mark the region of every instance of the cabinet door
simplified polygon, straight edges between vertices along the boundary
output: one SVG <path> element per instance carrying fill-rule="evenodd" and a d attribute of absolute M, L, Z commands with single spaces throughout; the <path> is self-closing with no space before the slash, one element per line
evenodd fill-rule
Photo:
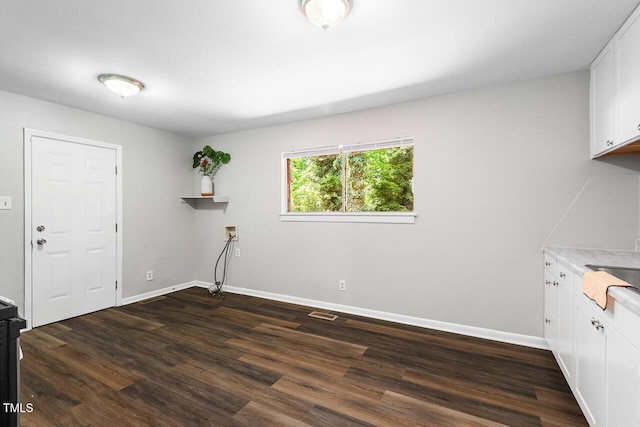
<path fill-rule="evenodd" d="M 615 36 L 616 54 L 618 114 L 617 129 L 617 143 L 623 143 L 640 137 L 640 8 L 638 8 Z"/>
<path fill-rule="evenodd" d="M 593 157 L 613 147 L 615 143 L 616 92 L 615 79 L 615 62 L 613 44 L 612 40 L 603 50 L 593 63 L 591 67 L 590 99 L 591 107 L 591 156 Z"/>
<path fill-rule="evenodd" d="M 559 284 L 557 288 L 557 351 L 556 357 L 559 365 L 569 385 L 573 386 L 573 376 L 574 324 L 574 295 L 573 290 L 575 277 L 574 273 L 558 262 L 558 280 Z"/>
<path fill-rule="evenodd" d="M 545 271 L 544 278 L 545 278 L 544 293 L 544 336 L 551 350 L 555 354 L 557 354 L 557 292 L 558 282 L 554 276 L 549 271 Z"/>
<path fill-rule="evenodd" d="M 640 427 L 640 352 L 613 329 L 607 328 L 606 337 L 606 425 L 620 427 Z"/>
<path fill-rule="evenodd" d="M 591 427 L 604 426 L 605 418 L 605 340 L 604 329 L 596 327 L 603 324 L 602 319 L 597 316 L 588 303 L 594 304 L 590 301 L 586 301 L 586 297 L 580 296 L 577 300 L 576 307 L 575 348 L 575 367 L 574 390 L 576 398 Z"/>

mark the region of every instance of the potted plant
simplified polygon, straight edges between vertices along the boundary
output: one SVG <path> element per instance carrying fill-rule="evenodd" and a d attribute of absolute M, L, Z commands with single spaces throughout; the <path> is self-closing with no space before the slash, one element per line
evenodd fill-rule
<path fill-rule="evenodd" d="M 199 172 L 203 175 L 201 182 L 201 196 L 213 196 L 213 184 L 212 180 L 217 172 L 223 164 L 227 164 L 231 159 L 230 154 L 220 151 L 216 151 L 207 144 L 202 150 L 195 153 L 193 157 L 193 168 L 199 168 Z"/>

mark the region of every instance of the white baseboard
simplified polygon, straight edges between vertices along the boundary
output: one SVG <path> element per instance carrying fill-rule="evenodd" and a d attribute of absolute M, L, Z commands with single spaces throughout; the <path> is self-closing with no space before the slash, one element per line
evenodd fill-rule
<path fill-rule="evenodd" d="M 196 286 L 198 286 L 198 282 L 192 281 L 172 286 L 165 288 L 152 291 L 125 298 L 122 299 L 122 305 L 126 305 L 163 295 L 177 291 L 190 288 Z"/>
<path fill-rule="evenodd" d="M 225 286 L 223 291 L 227 292 L 285 302 L 317 308 L 372 318 L 431 329 L 502 342 L 540 349 L 550 350 L 544 338 L 500 331 L 433 320 L 374 310 L 339 304 L 261 291 L 230 286 Z M 208 288 L 214 283 L 194 281 L 193 286 Z"/>

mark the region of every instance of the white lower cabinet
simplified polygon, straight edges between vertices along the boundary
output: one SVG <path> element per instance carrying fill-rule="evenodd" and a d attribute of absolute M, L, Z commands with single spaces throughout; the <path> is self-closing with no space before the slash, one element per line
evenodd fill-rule
<path fill-rule="evenodd" d="M 544 306 L 544 336 L 550 349 L 555 355 L 557 351 L 557 342 L 558 326 L 557 322 L 558 292 L 557 293 L 558 282 L 553 274 L 545 270 Z"/>
<path fill-rule="evenodd" d="M 544 282 L 544 336 L 570 386 L 573 374 L 573 292 L 575 274 L 563 265 L 547 258 L 545 262 Z"/>
<path fill-rule="evenodd" d="M 589 300 L 584 295 L 576 305 L 576 364 L 574 393 L 588 421 L 591 426 L 626 427 L 640 427 L 640 351 L 614 329 L 611 324 L 605 320 L 607 316 Z"/>
<path fill-rule="evenodd" d="M 581 292 L 582 277 L 569 269 L 561 262 L 550 265 L 549 255 L 545 253 L 544 286 L 545 297 L 544 328 L 545 337 L 590 426 L 595 427 L 640 427 L 640 332 L 640 317 L 611 299 L 605 312 Z"/>
<path fill-rule="evenodd" d="M 574 287 L 575 274 L 563 265 L 558 263 L 557 309 L 557 349 L 556 358 L 561 369 L 569 385 L 573 385 L 574 355 Z"/>
<path fill-rule="evenodd" d="M 606 381 L 605 391 L 606 411 L 606 426 L 640 426 L 640 351 L 633 346 L 616 331 L 611 328 L 605 332 L 606 338 L 606 348 L 605 352 L 606 362 L 606 371 L 605 375 Z"/>
<path fill-rule="evenodd" d="M 596 316 L 592 308 L 588 306 L 585 296 L 584 298 L 577 298 L 575 310 L 575 363 L 574 394 L 590 426 L 604 426 L 605 404 L 605 334 L 603 320 Z"/>

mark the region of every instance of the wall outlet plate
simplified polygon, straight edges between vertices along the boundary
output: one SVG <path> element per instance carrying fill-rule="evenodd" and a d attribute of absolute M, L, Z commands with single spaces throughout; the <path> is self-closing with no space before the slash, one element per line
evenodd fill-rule
<path fill-rule="evenodd" d="M 1 196 L 0 199 L 0 210 L 11 210 L 12 208 L 12 198 L 8 196 Z"/>
<path fill-rule="evenodd" d="M 346 280 L 339 280 L 339 290 L 342 291 L 346 291 Z"/>
<path fill-rule="evenodd" d="M 224 240 L 227 241 L 233 234 L 233 241 L 238 241 L 238 229 L 237 225 L 226 225 L 225 227 L 225 231 L 224 236 L 225 234 Z"/>

